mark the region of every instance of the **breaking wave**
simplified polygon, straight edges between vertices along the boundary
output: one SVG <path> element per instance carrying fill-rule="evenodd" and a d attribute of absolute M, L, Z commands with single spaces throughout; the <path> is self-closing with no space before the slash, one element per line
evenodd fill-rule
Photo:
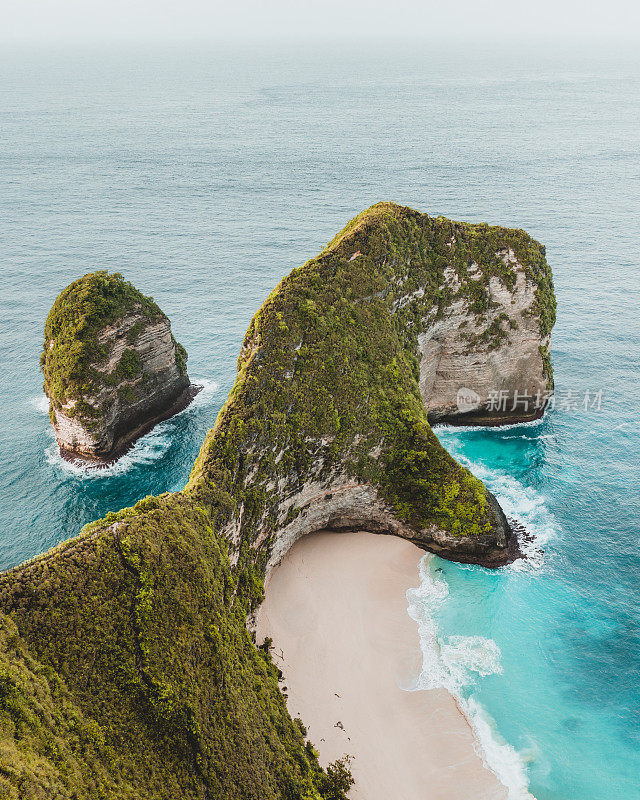
<path fill-rule="evenodd" d="M 407 591 L 408 613 L 418 624 L 422 657 L 422 668 L 413 690 L 444 688 L 452 695 L 473 729 L 480 755 L 484 763 L 508 789 L 509 800 L 530 800 L 524 755 L 503 740 L 490 717 L 481 705 L 469 692 L 478 677 L 502 673 L 500 648 L 494 640 L 486 637 L 453 635 L 448 637 L 441 636 L 435 617 L 436 610 L 447 600 L 450 585 L 434 567 L 435 556 L 425 555 L 420 564 L 421 586 Z"/>
<path fill-rule="evenodd" d="M 219 388 L 217 383 L 208 379 L 194 379 L 194 385 L 203 386 L 188 407 L 170 419 L 158 424 L 148 433 L 137 440 L 131 449 L 119 458 L 115 463 L 103 466 L 89 465 L 81 459 L 69 460 L 62 458 L 55 440 L 45 448 L 45 457 L 48 463 L 70 475 L 82 480 L 91 480 L 102 479 L 124 474 L 135 468 L 147 466 L 160 459 L 172 445 L 176 428 L 175 421 L 180 417 L 207 406 L 214 398 Z M 48 412 L 48 401 L 45 396 L 46 409 Z M 54 432 L 49 428 L 52 439 Z"/>
<path fill-rule="evenodd" d="M 473 688 L 479 678 L 503 673 L 500 648 L 493 639 L 480 636 L 442 635 L 436 620 L 437 612 L 449 597 L 449 586 L 441 571 L 437 567 L 438 559 L 428 554 L 421 561 L 420 570 L 421 586 L 407 591 L 408 613 L 418 624 L 422 657 L 422 668 L 414 690 L 443 688 L 453 695 L 474 731 L 479 752 L 484 762 L 507 788 L 509 800 L 531 800 L 526 764 L 533 757 L 531 753 L 520 752 L 503 739 L 490 715 L 473 694 Z M 520 524 L 531 534 L 531 538 L 520 543 L 525 557 L 501 569 L 516 571 L 537 571 L 544 567 L 544 545 L 559 534 L 557 523 L 542 494 L 524 485 L 511 475 L 470 460 L 463 452 L 464 429 L 443 427 L 436 431 L 448 451 L 484 483 L 497 498 L 508 517 Z M 525 423 L 525 427 L 538 427 L 541 420 Z"/>
<path fill-rule="evenodd" d="M 470 426 L 460 425 L 451 425 L 444 423 L 439 423 L 433 428 L 436 433 L 440 431 L 465 432 L 477 432 L 481 431 L 490 432 L 515 430 L 519 430 L 525 428 L 535 428 L 540 426 L 547 421 L 545 417 L 541 417 L 530 421 L 496 426 L 468 425 Z"/>
<path fill-rule="evenodd" d="M 443 434 L 441 442 L 452 456 L 481 480 L 497 498 L 507 517 L 523 526 L 531 536 L 519 542 L 524 557 L 503 568 L 517 571 L 538 570 L 544 567 L 544 548 L 547 542 L 560 536 L 560 531 L 556 519 L 548 507 L 544 496 L 533 488 L 524 485 L 511 475 L 471 460 L 464 454 L 460 437 L 451 434 L 453 429 L 449 428 L 445 431 L 441 429 L 435 432 Z M 541 421 L 537 420 L 523 425 L 536 427 Z"/>
<path fill-rule="evenodd" d="M 28 405 L 35 409 L 39 414 L 47 415 L 49 410 L 49 400 L 45 394 L 41 394 L 28 400 Z"/>

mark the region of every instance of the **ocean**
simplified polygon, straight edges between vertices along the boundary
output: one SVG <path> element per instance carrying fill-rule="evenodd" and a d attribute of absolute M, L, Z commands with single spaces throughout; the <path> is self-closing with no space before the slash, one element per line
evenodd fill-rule
<path fill-rule="evenodd" d="M 539 800 L 633 800 L 640 797 L 640 503 L 639 368 L 640 62 L 631 49 L 524 46 L 500 41 L 486 51 L 470 44 L 364 43 L 348 40 L 330 44 L 10 50 L 0 52 L 0 271 L 0 567 L 8 568 L 79 532 L 83 524 L 144 497 L 184 486 L 198 449 L 233 383 L 239 346 L 252 315 L 281 277 L 313 255 L 355 214 L 378 200 L 394 200 L 433 214 L 523 228 L 545 245 L 554 273 L 559 312 L 552 343 L 557 405 L 537 424 L 504 429 L 438 429 L 439 440 L 492 488 L 506 510 L 534 535 L 528 559 L 496 572 L 424 558 L 422 586 L 408 593 L 410 610 L 425 635 L 421 686 L 444 685 L 457 695 L 478 733 L 485 758 L 509 786 L 511 800 L 532 794 Z M 189 351 L 189 376 L 206 387 L 189 409 L 159 426 L 112 469 L 86 472 L 59 460 L 48 422 L 38 367 L 45 317 L 58 292 L 76 277 L 99 268 L 120 271 L 169 314 L 175 336 Z"/>

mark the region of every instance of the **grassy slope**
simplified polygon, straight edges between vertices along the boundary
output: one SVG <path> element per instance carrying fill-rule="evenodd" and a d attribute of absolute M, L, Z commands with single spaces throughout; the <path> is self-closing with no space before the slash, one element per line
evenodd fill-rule
<path fill-rule="evenodd" d="M 424 315 L 437 315 L 451 299 L 439 291 L 443 268 L 453 261 L 463 276 L 471 255 L 488 276 L 505 270 L 492 254 L 507 243 L 526 263 L 539 284 L 541 328 L 549 315 L 550 276 L 542 248 L 521 231 L 455 224 L 383 203 L 356 218 L 320 255 L 284 279 L 254 318 L 241 353 L 237 383 L 204 444 L 184 493 L 151 498 L 87 527 L 79 538 L 0 578 L 0 598 L 5 612 L 0 633 L 0 798 L 215 798 L 220 800 L 341 798 L 348 781 L 322 772 L 299 724 L 289 718 L 274 667 L 266 654 L 252 644 L 245 627 L 246 616 L 260 601 L 269 540 L 256 553 L 251 543 L 274 522 L 279 498 L 269 481 L 304 483 L 315 460 L 327 476 L 336 467 L 374 483 L 403 519 L 417 526 L 433 521 L 457 534 L 483 530 L 492 521 L 482 485 L 444 452 L 430 430 L 418 396 L 415 340 Z M 241 553 L 233 568 L 218 530 L 242 508 Z M 396 316 L 390 313 L 393 302 L 421 286 L 429 287 L 425 296 L 409 302 Z M 483 294 L 466 280 L 463 287 L 482 314 Z M 382 446 L 379 462 L 370 455 L 374 445 Z M 458 236 L 453 255 L 447 244 L 453 234 Z"/>
<path fill-rule="evenodd" d="M 99 526 L 58 550 L 53 557 L 35 561 L 3 585 L 4 606 L 11 605 L 13 621 L 7 619 L 0 676 L 0 725 L 3 734 L 0 755 L 0 796 L 27 798 L 256 798 L 318 798 L 328 778 L 319 771 L 314 752 L 305 745 L 300 726 L 290 719 L 278 683 L 278 672 L 264 653 L 253 645 L 245 629 L 246 615 L 257 596 L 232 576 L 223 542 L 214 533 L 207 515 L 178 495 L 142 501 L 135 510 L 123 512 L 118 526 Z"/>

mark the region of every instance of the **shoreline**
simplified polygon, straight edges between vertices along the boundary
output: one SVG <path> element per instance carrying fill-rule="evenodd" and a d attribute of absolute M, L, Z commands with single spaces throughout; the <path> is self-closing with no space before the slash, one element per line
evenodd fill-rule
<path fill-rule="evenodd" d="M 443 688 L 414 691 L 423 661 L 417 624 L 408 614 L 407 590 L 420 584 L 419 562 L 424 552 L 410 542 L 395 537 L 363 532 L 330 533 L 322 532 L 299 539 L 268 578 L 264 600 L 256 616 L 256 639 L 259 644 L 268 636 L 273 640 L 272 657 L 284 675 L 283 687 L 291 715 L 301 718 L 324 766 L 346 755 L 353 756 L 350 765 L 355 783 L 348 796 L 354 800 L 506 800 L 509 791 L 483 762 L 474 730 L 454 696 Z"/>
<path fill-rule="evenodd" d="M 58 448 L 61 458 L 69 463 L 89 469 L 100 469 L 107 468 L 113 465 L 123 456 L 130 451 L 138 440 L 153 430 L 157 425 L 170 419 L 188 408 L 199 393 L 204 387 L 203 385 L 190 383 L 171 405 L 158 414 L 132 430 L 106 457 L 88 456 L 65 449 L 58 444 Z"/>
<path fill-rule="evenodd" d="M 542 408 L 529 412 L 518 413 L 505 411 L 502 415 L 484 413 L 480 411 L 474 411 L 435 415 L 430 415 L 429 423 L 433 426 L 467 427 L 471 428 L 494 427 L 492 428 L 503 427 L 507 428 L 513 425 L 526 424 L 537 421 L 543 418 L 546 408 L 547 403 Z"/>

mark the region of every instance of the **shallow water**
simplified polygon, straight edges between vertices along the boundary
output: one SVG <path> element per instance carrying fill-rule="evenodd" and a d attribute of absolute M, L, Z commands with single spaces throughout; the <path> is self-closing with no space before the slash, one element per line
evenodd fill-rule
<path fill-rule="evenodd" d="M 436 657 L 447 683 L 472 707 L 472 713 L 488 719 L 498 732 L 485 730 L 483 740 L 493 749 L 498 741 L 512 745 L 487 759 L 500 772 L 508 771 L 514 798 L 522 796 L 520 776 L 524 776 L 538 800 L 580 797 L 602 800 L 637 797 L 640 773 L 640 616 L 638 460 L 640 456 L 637 437 L 618 439 L 613 419 L 605 413 L 595 416 L 557 412 L 534 427 L 507 431 L 438 430 L 442 443 L 489 485 L 507 511 L 536 533 L 537 539 L 529 547 L 531 558 L 495 572 L 448 563 L 434 557 L 425 569 L 425 593 L 437 582 L 444 600 L 424 603 L 445 653 Z M 467 637 L 483 637 L 481 659 Z M 457 659 L 451 667 L 449 648 L 458 643 Z M 626 464 L 620 459 L 620 445 L 625 447 Z"/>
<path fill-rule="evenodd" d="M 539 425 L 500 431 L 439 430 L 442 442 L 487 482 L 508 510 L 538 536 L 532 559 L 495 573 L 431 559 L 416 609 L 441 637 L 437 676 L 459 693 L 518 797 L 526 783 L 539 800 L 634 800 L 640 773 L 640 579 L 638 385 L 640 350 L 637 223 L 640 213 L 640 68 L 635 53 L 510 50 L 503 44 L 486 55 L 467 48 L 349 44 L 314 48 L 31 52 L 0 53 L 0 203 L 2 291 L 0 298 L 0 566 L 9 567 L 78 532 L 83 524 L 145 496 L 184 486 L 195 456 L 233 381 L 237 354 L 250 317 L 282 275 L 316 253 L 359 210 L 383 198 L 406 203 L 433 214 L 523 227 L 547 246 L 560 305 L 552 352 L 559 394 L 604 391 L 601 411 L 557 408 Z M 38 363 L 45 315 L 58 292 L 75 277 L 95 268 L 119 269 L 169 314 L 176 337 L 188 349 L 190 377 L 208 385 L 194 405 L 144 438 L 116 468 L 101 473 L 77 471 L 57 459 L 42 401 Z"/>

